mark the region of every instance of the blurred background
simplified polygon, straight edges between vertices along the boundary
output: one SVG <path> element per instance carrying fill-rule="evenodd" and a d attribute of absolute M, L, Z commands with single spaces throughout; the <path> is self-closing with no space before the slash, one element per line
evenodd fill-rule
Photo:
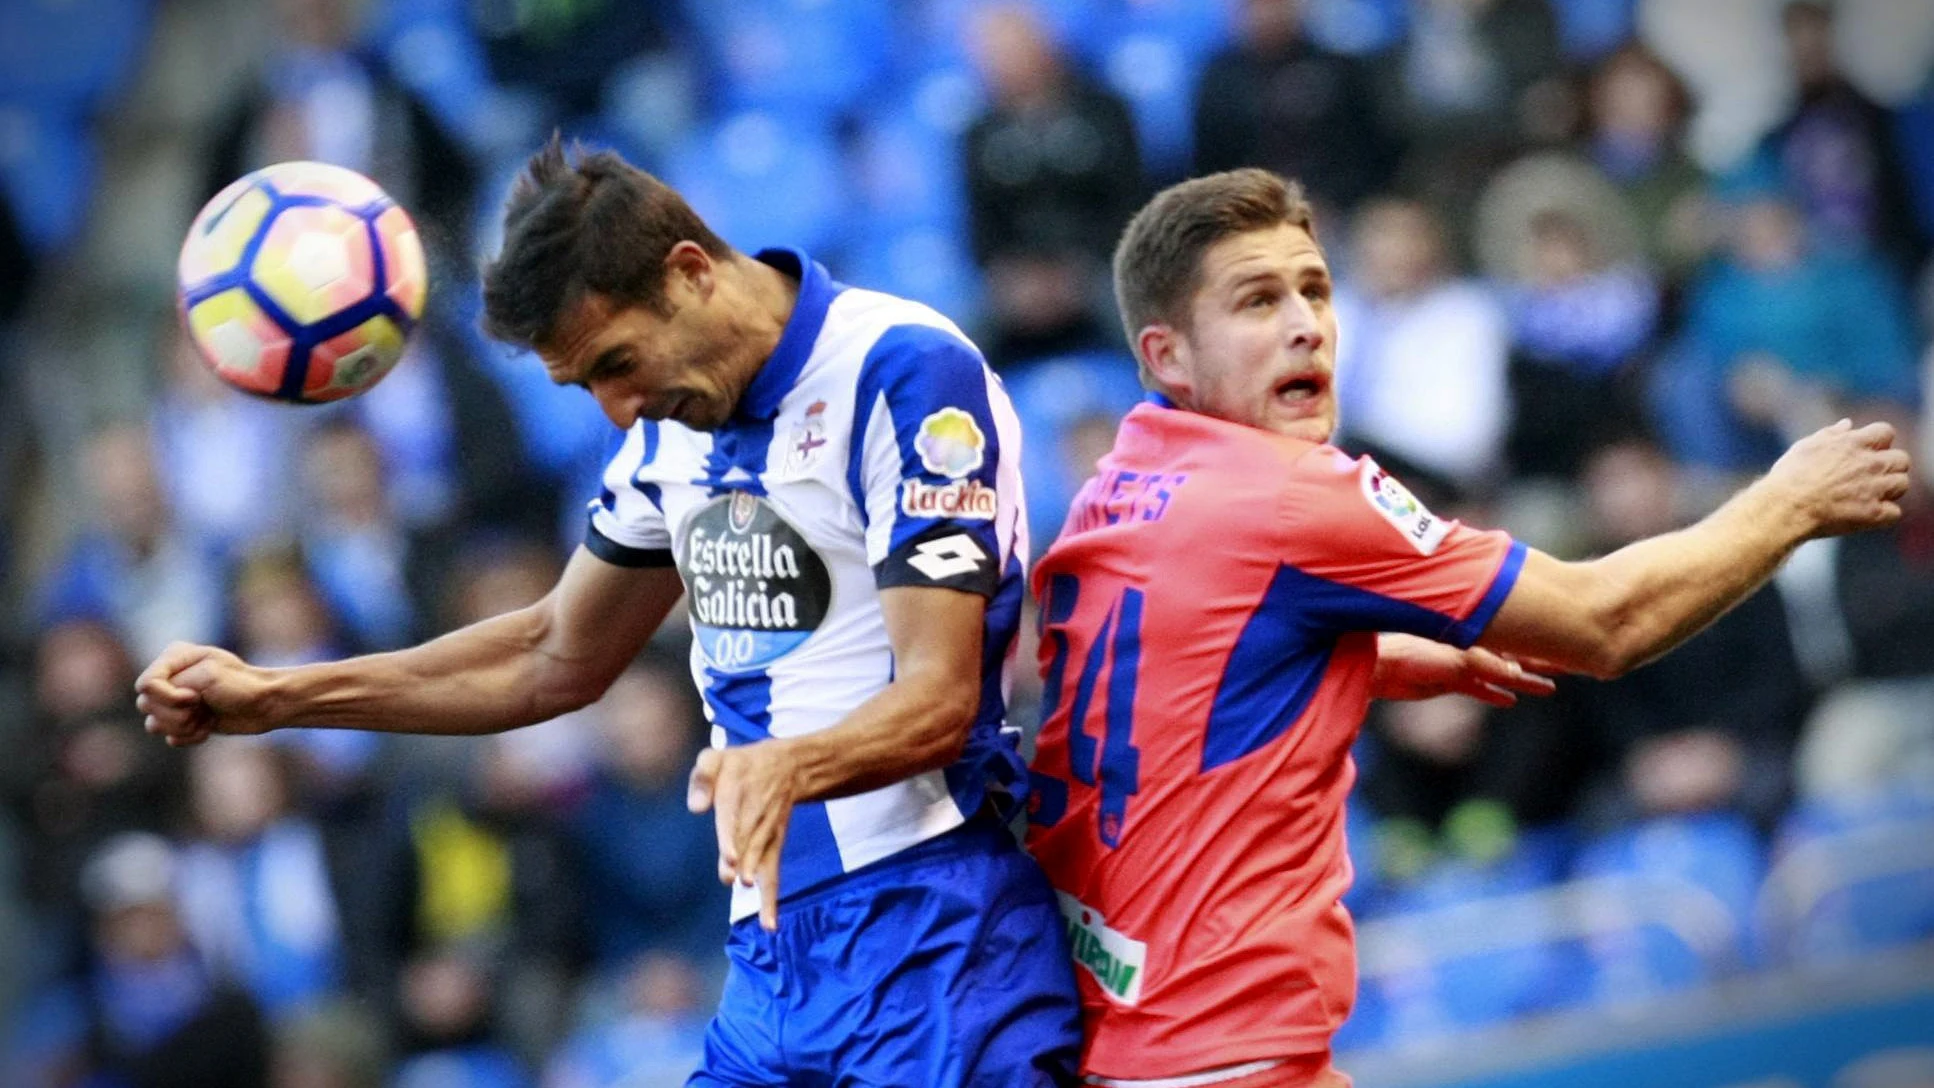
<path fill-rule="evenodd" d="M 684 813 L 681 781 L 704 732 L 675 620 L 599 705 L 525 732 L 460 742 L 300 730 L 177 752 L 144 737 L 129 694 L 135 670 L 170 639 L 216 640 L 264 664 L 396 647 L 536 599 L 556 576 L 615 435 L 585 396 L 478 334 L 475 274 L 512 173 L 555 127 L 664 176 L 737 246 L 802 245 L 844 281 L 929 301 L 972 331 L 1023 413 L 1033 535 L 1042 548 L 1138 387 L 1110 304 L 1105 263 L 1128 214 L 1159 187 L 1191 174 L 1256 163 L 1305 181 L 1340 285 L 1342 444 L 1374 453 L 1434 507 L 1579 558 L 1694 520 L 1801 434 L 1844 414 L 1892 420 L 1924 468 L 1895 530 L 1806 547 L 1771 586 L 1673 656 L 1612 683 L 1565 682 L 1557 698 L 1501 712 L 1459 698 L 1379 707 L 1364 732 L 1351 826 L 1364 988 L 1339 1047 L 1363 1087 L 1598 1085 L 1885 1088 L 1934 1085 L 1934 439 L 1925 396 L 1934 366 L 1934 6 L 1922 0 L 734 0 L 0 0 L 0 901 L 0 1077 L 7 1085 L 556 1088 L 683 1083 L 720 979 L 725 915 L 708 821 Z M 416 214 L 432 254 L 432 309 L 404 365 L 369 395 L 331 409 L 292 409 L 231 394 L 196 363 L 173 313 L 174 250 L 201 201 L 249 168 L 303 157 L 367 172 Z"/>

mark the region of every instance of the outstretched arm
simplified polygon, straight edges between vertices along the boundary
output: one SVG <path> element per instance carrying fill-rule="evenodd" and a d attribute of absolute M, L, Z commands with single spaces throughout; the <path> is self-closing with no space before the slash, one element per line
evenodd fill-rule
<path fill-rule="evenodd" d="M 965 747 L 979 697 L 985 597 L 952 589 L 903 586 L 881 590 L 880 599 L 894 658 L 894 680 L 829 730 L 702 752 L 691 775 L 688 802 L 694 813 L 715 808 L 721 879 L 760 887 L 762 922 L 768 930 L 777 927 L 778 865 L 792 809 L 797 803 L 849 795 L 875 789 L 952 763 Z"/>
<path fill-rule="evenodd" d="M 1482 645 L 1498 652 L 1540 658 L 1563 669 L 1608 678 L 1625 673 L 1680 644 L 1762 586 L 1800 543 L 1812 538 L 1844 534 L 1891 524 L 1901 516 L 1897 501 L 1908 487 L 1909 456 L 1893 447 L 1894 430 L 1882 422 L 1855 429 L 1845 420 L 1798 441 L 1764 476 L 1705 519 L 1689 528 L 1637 542 L 1595 561 L 1568 563 L 1531 550 L 1512 591 L 1483 635 Z"/>
<path fill-rule="evenodd" d="M 532 606 L 485 620 L 410 649 L 292 668 L 261 668 L 215 646 L 171 645 L 139 676 L 137 705 L 147 716 L 147 728 L 177 747 L 201 742 L 213 733 L 259 733 L 290 724 L 429 734 L 485 734 L 542 721 L 595 700 L 643 646 L 684 591 L 673 568 L 626 568 L 607 563 L 580 547 L 552 592 Z"/>

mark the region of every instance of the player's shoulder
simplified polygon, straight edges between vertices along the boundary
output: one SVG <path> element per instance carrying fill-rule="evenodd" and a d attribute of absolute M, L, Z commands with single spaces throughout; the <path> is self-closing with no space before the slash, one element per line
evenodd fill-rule
<path fill-rule="evenodd" d="M 923 303 L 878 291 L 848 287 L 831 304 L 820 337 L 819 348 L 854 368 L 873 369 L 919 366 L 923 360 L 954 359 L 960 367 L 984 368 L 981 352 L 951 319 Z"/>

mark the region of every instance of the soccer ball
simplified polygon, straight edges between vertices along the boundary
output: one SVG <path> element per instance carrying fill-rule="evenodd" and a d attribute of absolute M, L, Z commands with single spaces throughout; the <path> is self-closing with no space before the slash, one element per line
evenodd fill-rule
<path fill-rule="evenodd" d="M 372 181 L 346 168 L 315 162 L 285 162 L 262 168 L 230 184 L 207 203 L 192 223 L 178 261 L 179 301 L 189 335 L 205 361 L 232 387 L 257 395 L 301 404 L 340 400 L 369 389 L 393 368 L 424 307 L 428 279 L 421 241 L 410 216 Z"/>

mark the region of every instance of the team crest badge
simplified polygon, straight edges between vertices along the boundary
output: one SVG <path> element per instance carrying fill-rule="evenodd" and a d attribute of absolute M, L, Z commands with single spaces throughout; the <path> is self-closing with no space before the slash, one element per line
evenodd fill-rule
<path fill-rule="evenodd" d="M 803 418 L 795 428 L 787 453 L 787 466 L 794 470 L 804 469 L 819 459 L 821 449 L 827 445 L 825 415 L 828 403 L 823 400 L 816 400 L 806 408 Z"/>
<path fill-rule="evenodd" d="M 749 491 L 735 491 L 732 495 L 729 507 L 729 526 L 734 533 L 743 534 L 750 530 L 759 508 L 758 498 Z"/>
<path fill-rule="evenodd" d="M 914 444 L 924 466 L 930 472 L 953 479 L 963 478 L 981 467 L 984 462 L 986 438 L 972 416 L 957 407 L 945 407 L 925 417 L 919 427 Z"/>

